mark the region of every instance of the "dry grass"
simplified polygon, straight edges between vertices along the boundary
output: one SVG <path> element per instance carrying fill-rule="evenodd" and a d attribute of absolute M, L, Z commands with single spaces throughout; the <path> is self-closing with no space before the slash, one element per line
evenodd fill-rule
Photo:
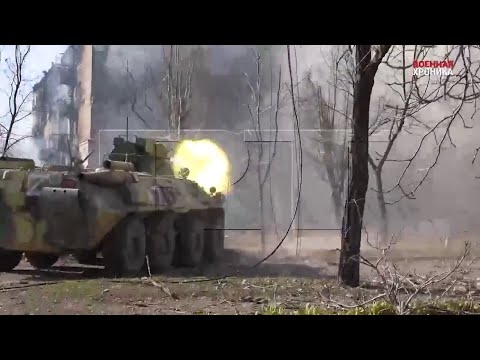
<path fill-rule="evenodd" d="M 194 283 L 176 284 L 165 283 L 165 278 L 155 278 L 155 282 L 162 283 L 169 293 L 141 281 L 123 280 L 108 280 L 104 279 L 92 280 L 67 281 L 50 285 L 14 289 L 0 293 L 1 312 L 5 314 L 173 314 L 177 313 L 196 314 L 253 314 L 261 310 L 262 305 L 273 304 L 277 306 L 302 306 L 318 297 L 316 293 L 324 283 L 320 281 L 284 278 L 280 279 L 261 278 L 243 279 L 230 279 L 223 281 L 210 281 Z"/>
<path fill-rule="evenodd" d="M 9 289 L 0 289 L 0 314 L 263 314 L 341 314 L 388 313 L 382 298 L 371 301 L 385 290 L 376 274 L 366 267 L 362 267 L 363 287 L 353 290 L 339 287 L 335 278 L 337 267 L 338 254 L 336 250 L 310 246 L 316 239 L 304 240 L 305 248 L 300 257 L 293 256 L 288 249 L 283 249 L 268 263 L 252 270 L 249 266 L 258 260 L 251 257 L 256 251 L 248 246 L 254 242 L 246 235 L 237 239 L 229 238 L 226 245 L 230 248 L 246 248 L 242 255 L 234 255 L 233 263 L 214 269 L 205 269 L 195 274 L 180 270 L 152 279 L 161 286 L 154 286 L 145 280 L 111 280 L 103 278 L 87 278 L 79 272 L 72 273 L 60 268 L 51 272 L 37 272 L 31 269 L 21 269 L 15 274 L 0 274 L 0 284 Z M 438 284 L 437 288 L 420 293 L 414 308 L 437 313 L 448 313 L 451 309 L 461 313 L 476 312 L 476 305 L 480 300 L 480 265 L 474 264 L 467 273 L 456 279 L 455 285 L 447 289 L 448 283 Z M 389 255 L 389 260 L 396 262 L 399 272 L 419 274 L 423 276 L 433 272 L 443 272 L 461 252 L 452 247 L 447 249 L 436 246 L 407 248 L 398 246 Z M 190 282 L 193 275 L 208 277 L 214 277 L 232 272 L 232 269 L 240 270 L 235 277 L 219 281 Z M 364 256 L 374 261 L 376 254 L 364 248 Z M 441 301 L 435 297 L 441 294 L 445 295 Z M 472 246 L 472 257 L 476 252 L 476 247 Z M 335 303 L 348 306 L 340 309 Z M 179 283 L 179 279 L 186 279 L 187 283 Z M 366 306 L 357 306 L 367 301 Z M 93 277 L 102 276 L 100 272 Z"/>
<path fill-rule="evenodd" d="M 285 277 L 275 277 L 233 278 L 225 280 L 188 283 L 169 283 L 170 279 L 162 277 L 153 277 L 157 284 L 161 284 L 163 289 L 153 286 L 144 280 L 111 280 L 105 279 L 73 280 L 47 285 L 14 289 L 0 292 L 0 313 L 7 314 L 186 314 L 364 314 L 391 313 L 391 308 L 381 301 L 358 307 L 357 304 L 365 299 L 371 299 L 383 290 L 371 285 L 354 290 L 339 287 L 334 280 L 327 280 Z M 445 299 L 442 306 L 432 302 L 420 304 L 416 307 L 419 313 L 422 308 L 428 312 L 445 312 L 449 310 L 466 313 L 477 312 L 477 295 L 462 294 L 457 298 Z M 339 309 L 332 301 L 346 304 L 350 309 Z"/>

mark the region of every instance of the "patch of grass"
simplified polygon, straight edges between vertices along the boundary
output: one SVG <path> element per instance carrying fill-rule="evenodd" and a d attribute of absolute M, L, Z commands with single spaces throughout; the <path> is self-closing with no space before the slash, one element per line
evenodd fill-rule
<path fill-rule="evenodd" d="M 103 288 L 101 283 L 97 280 L 88 280 L 84 281 L 66 281 L 56 284 L 52 285 L 46 289 L 53 298 L 72 298 L 76 299 L 95 298 L 99 298 L 102 294 Z"/>
<path fill-rule="evenodd" d="M 66 281 L 55 284 L 51 284 L 44 287 L 37 287 L 29 289 L 20 293 L 22 302 L 18 304 L 23 307 L 26 313 L 63 313 L 66 311 L 71 311 L 75 313 L 94 312 L 95 307 L 94 305 L 96 301 L 103 298 L 103 287 L 101 281 L 97 280 L 88 280 L 84 281 Z"/>
<path fill-rule="evenodd" d="M 193 315 L 212 315 L 212 313 L 206 310 L 197 310 L 199 311 L 195 311 L 194 310 Z"/>
<path fill-rule="evenodd" d="M 391 315 L 395 314 L 395 310 L 393 306 L 384 301 L 379 302 L 375 302 L 368 306 L 361 307 L 357 307 L 350 309 L 336 309 L 319 307 L 308 304 L 303 308 L 291 311 L 288 311 L 284 308 L 271 305 L 262 307 L 258 314 L 263 315 Z"/>
<path fill-rule="evenodd" d="M 284 308 L 272 305 L 267 305 L 269 306 L 263 306 L 261 311 L 259 312 L 257 312 L 257 314 L 262 315 L 289 315 L 289 314 Z"/>
<path fill-rule="evenodd" d="M 318 307 L 307 304 L 305 308 L 289 311 L 281 307 L 271 305 L 262 307 L 261 311 L 256 313 L 260 315 L 396 315 L 397 311 L 393 305 L 385 301 L 378 301 L 366 306 L 351 308 L 353 309 L 333 309 Z M 429 315 L 452 314 L 480 314 L 480 305 L 468 300 L 450 300 L 446 301 L 428 303 L 422 302 L 412 305 L 411 312 L 412 315 Z"/>
<path fill-rule="evenodd" d="M 440 302 L 434 303 L 423 303 L 419 304 L 412 309 L 412 313 L 416 315 L 424 315 L 447 314 L 480 314 L 480 305 L 470 300 L 460 299 L 462 300 L 445 300 Z"/>

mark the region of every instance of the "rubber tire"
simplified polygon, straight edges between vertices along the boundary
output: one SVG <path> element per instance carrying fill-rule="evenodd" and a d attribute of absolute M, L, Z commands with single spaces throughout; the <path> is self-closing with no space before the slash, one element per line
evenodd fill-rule
<path fill-rule="evenodd" d="M 225 214 L 224 209 L 211 210 L 209 214 L 209 224 L 208 229 L 210 230 L 205 231 L 204 259 L 205 263 L 213 263 L 221 261 L 223 258 L 224 253 L 225 233 L 224 226 L 225 228 Z"/>
<path fill-rule="evenodd" d="M 134 217 L 128 217 L 115 227 L 105 242 L 102 250 L 105 269 L 108 274 L 115 277 L 130 277 L 138 275 L 143 268 L 145 263 L 146 247 L 146 236 L 145 225 L 141 219 Z"/>
<path fill-rule="evenodd" d="M 23 252 L 22 254 L 22 252 L 10 250 L 0 249 L 0 272 L 7 272 L 11 271 L 16 267 L 17 267 L 22 259 Z"/>
<path fill-rule="evenodd" d="M 25 255 L 26 260 L 27 260 L 32 267 L 43 270 L 51 267 L 58 261 L 59 257 L 58 255 L 32 252 L 26 252 Z"/>
<path fill-rule="evenodd" d="M 204 246 L 204 235 L 205 223 L 198 214 L 192 213 L 187 213 L 182 216 L 177 223 L 177 237 L 175 263 L 177 266 L 192 267 L 196 267 L 202 264 L 203 260 Z"/>
<path fill-rule="evenodd" d="M 151 271 L 158 272 L 169 268 L 173 262 L 175 253 L 176 237 L 175 222 L 176 214 L 171 212 L 164 212 L 166 213 L 156 214 L 149 218 L 147 224 L 147 247 L 148 261 Z"/>

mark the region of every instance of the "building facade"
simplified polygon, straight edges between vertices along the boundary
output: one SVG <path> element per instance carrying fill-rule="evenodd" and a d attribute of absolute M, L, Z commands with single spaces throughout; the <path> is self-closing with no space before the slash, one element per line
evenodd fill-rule
<path fill-rule="evenodd" d="M 132 135 L 145 136 L 145 131 L 152 130 L 155 136 L 169 129 L 167 90 L 164 80 L 167 67 L 163 46 L 77 45 L 70 45 L 60 58 L 34 87 L 33 113 L 34 119 L 33 135 L 43 143 L 39 159 L 46 163 L 67 164 L 70 160 L 69 143 L 76 156 L 83 159 L 94 152 L 85 163 L 89 167 L 99 166 L 103 155 L 110 150 L 113 136 L 124 135 L 127 122 Z M 245 109 L 243 98 L 250 97 L 250 90 L 244 83 L 244 66 L 236 67 L 229 58 L 222 59 L 222 50 L 214 47 L 194 51 L 196 66 L 190 91 L 196 95 L 188 99 L 188 115 L 182 121 L 182 129 L 220 129 L 237 130 Z M 177 80 L 181 83 L 187 78 L 180 75 Z M 184 48 L 187 58 L 190 50 Z M 179 93 L 187 92 L 185 87 Z M 240 60 L 240 65 L 248 63 Z"/>
<path fill-rule="evenodd" d="M 49 70 L 44 72 L 44 76 L 33 88 L 33 97 L 32 112 L 34 123 L 32 131 L 32 135 L 42 143 L 39 155 L 39 159 L 45 163 L 68 164 L 70 160 L 70 156 L 69 143 L 75 144 L 77 133 L 78 113 L 75 107 L 74 95 L 76 91 L 77 83 L 77 74 L 75 65 L 79 60 L 79 52 L 82 50 L 76 46 L 70 46 L 65 53 L 61 55 L 60 60 L 53 64 Z"/>
<path fill-rule="evenodd" d="M 33 102 L 32 106 L 34 123 L 32 131 L 35 138 L 41 140 L 42 144 L 40 151 L 39 158 L 42 162 L 68 165 L 71 160 L 71 156 L 78 156 L 83 159 L 93 150 L 95 141 L 94 127 L 92 123 L 93 71 L 94 56 L 102 53 L 102 49 L 96 52 L 93 45 L 70 45 L 57 62 L 52 64 L 51 68 L 45 72 L 43 77 L 33 88 Z"/>

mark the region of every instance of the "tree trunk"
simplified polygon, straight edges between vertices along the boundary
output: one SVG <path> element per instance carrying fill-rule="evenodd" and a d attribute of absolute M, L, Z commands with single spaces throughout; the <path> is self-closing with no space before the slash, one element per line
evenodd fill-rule
<path fill-rule="evenodd" d="M 352 287 L 359 287 L 359 280 L 360 264 L 359 260 L 365 201 L 369 180 L 368 157 L 368 139 L 370 99 L 374 81 L 375 71 L 371 71 L 368 67 L 371 59 L 370 45 L 356 45 L 356 54 L 357 71 L 354 89 L 353 119 L 352 123 L 353 133 L 351 143 L 351 173 L 342 226 L 341 254 L 339 263 L 338 280 L 345 285 Z"/>
<path fill-rule="evenodd" d="M 257 170 L 257 177 L 259 188 L 259 197 L 260 219 L 260 225 L 261 233 L 260 231 L 261 240 L 260 238 L 261 246 L 261 251 L 263 256 L 266 252 L 266 243 L 265 228 L 265 224 L 264 189 L 264 182 L 262 182 L 261 170 L 261 166 L 258 165 Z M 263 153 L 263 148 L 262 152 L 259 158 L 259 164 L 260 164 Z M 259 145 L 262 146 L 262 144 Z"/>
<path fill-rule="evenodd" d="M 381 220 L 380 237 L 380 243 L 383 246 L 387 244 L 387 239 L 389 235 L 389 226 L 388 221 L 387 212 L 383 190 L 383 185 L 381 172 L 383 168 L 379 168 L 375 171 L 375 175 L 377 186 L 377 198 L 380 211 Z"/>
<path fill-rule="evenodd" d="M 3 151 L 1 156 L 0 157 L 6 157 L 8 156 L 7 152 L 9 148 L 9 144 L 10 138 L 13 128 L 13 126 L 15 122 L 15 116 L 13 115 L 9 125 L 8 132 L 7 130 L 4 146 Z"/>
<path fill-rule="evenodd" d="M 332 139 L 326 139 L 324 144 L 324 148 L 325 154 L 329 155 L 324 157 L 326 159 L 325 164 L 328 178 L 332 192 L 332 197 L 334 208 L 335 215 L 337 220 L 341 220 L 342 216 L 342 196 L 341 179 L 335 176 L 335 167 L 339 166 L 339 163 L 336 158 L 336 154 L 333 147 L 331 143 Z"/>
<path fill-rule="evenodd" d="M 341 194 L 340 194 L 337 192 L 333 192 L 332 196 L 333 198 L 334 208 L 335 214 L 335 218 L 337 222 L 337 224 L 341 221 L 342 217 L 342 205 Z"/>
<path fill-rule="evenodd" d="M 266 244 L 265 223 L 265 219 L 264 206 L 263 185 L 260 190 L 260 214 L 261 234 L 261 247 L 262 254 L 263 256 L 266 252 Z"/>

